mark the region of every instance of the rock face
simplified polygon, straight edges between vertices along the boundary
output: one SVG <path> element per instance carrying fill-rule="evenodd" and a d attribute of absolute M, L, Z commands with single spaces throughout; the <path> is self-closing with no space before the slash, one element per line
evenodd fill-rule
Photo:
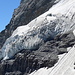
<path fill-rule="evenodd" d="M 61 34 L 57 35 L 54 39 L 55 40 L 48 41 L 37 50 L 32 50 L 34 51 L 28 50 L 23 50 L 15 55 L 11 60 L 6 60 L 1 62 L 0 65 L 0 74 L 5 75 L 28 75 L 28 73 L 30 73 L 34 71 L 34 70 L 38 70 L 39 68 L 46 67 L 50 68 L 50 67 L 54 66 L 55 62 L 56 64 L 58 60 L 58 55 L 61 54 L 69 52 L 67 51 L 67 47 L 72 47 L 75 43 L 75 38 L 72 32 L 67 32 L 69 33 Z"/>
<path fill-rule="evenodd" d="M 53 5 L 58 1 L 54 0 L 21 0 L 20 6 L 16 9 L 14 11 L 12 18 L 10 22 L 6 27 L 5 30 L 4 29 L 1 33 L 0 31 L 0 48 L 1 48 L 6 40 L 18 26 L 20 26 L 25 25 L 38 16 L 45 12 L 51 7 L 53 6 L 51 5 Z"/>

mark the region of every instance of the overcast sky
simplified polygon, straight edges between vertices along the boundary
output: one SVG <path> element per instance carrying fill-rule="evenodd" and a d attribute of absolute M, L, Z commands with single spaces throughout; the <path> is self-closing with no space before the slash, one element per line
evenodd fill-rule
<path fill-rule="evenodd" d="M 0 31 L 1 31 L 6 28 L 4 27 L 9 23 L 13 13 L 14 9 L 18 7 L 20 3 L 21 0 L 0 0 Z"/>

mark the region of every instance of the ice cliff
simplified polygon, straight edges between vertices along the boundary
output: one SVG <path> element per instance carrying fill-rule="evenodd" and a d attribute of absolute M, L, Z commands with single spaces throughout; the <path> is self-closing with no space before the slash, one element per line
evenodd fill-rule
<path fill-rule="evenodd" d="M 14 11 L 11 19 L 9 23 L 5 28 L 4 30 L 0 32 L 0 50 L 8 37 L 9 38 L 13 32 L 17 27 L 22 26 L 27 24 L 34 19 L 45 12 L 49 10 L 49 8 L 50 8 L 60 0 L 21 0 L 20 5 L 19 4 L 18 8 L 14 9 Z"/>
<path fill-rule="evenodd" d="M 15 54 L 23 49 L 38 49 L 40 45 L 41 45 L 49 39 L 49 40 L 53 38 L 55 38 L 53 37 L 59 33 L 64 33 L 75 29 L 75 20 L 74 22 L 75 18 L 75 0 L 60 0 L 60 1 L 46 12 L 33 20 L 29 23 L 27 25 L 18 27 L 13 33 L 11 37 L 7 39 L 1 50 L 0 60 L 1 59 L 3 58 L 4 60 L 7 59 L 11 58 Z"/>

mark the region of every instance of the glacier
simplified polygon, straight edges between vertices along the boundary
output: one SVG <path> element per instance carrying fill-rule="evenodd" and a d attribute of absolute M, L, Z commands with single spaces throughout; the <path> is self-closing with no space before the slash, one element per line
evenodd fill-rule
<path fill-rule="evenodd" d="M 5 59 L 9 59 L 13 56 L 18 52 L 22 50 L 23 49 L 31 49 L 29 50 L 37 49 L 49 39 L 50 39 L 54 38 L 57 34 L 62 33 L 60 34 L 67 32 L 71 30 L 73 31 L 75 28 L 75 20 L 74 22 L 75 18 L 75 0 L 60 0 L 57 4 L 53 5 L 52 8 L 51 7 L 48 11 L 36 18 L 26 25 L 18 27 L 13 33 L 11 36 L 11 37 L 8 38 L 2 48 L 0 54 L 0 59 L 7 60 Z"/>

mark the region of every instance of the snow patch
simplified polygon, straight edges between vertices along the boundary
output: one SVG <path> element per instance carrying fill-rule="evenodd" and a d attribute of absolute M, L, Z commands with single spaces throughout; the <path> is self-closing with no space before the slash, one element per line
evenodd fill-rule
<path fill-rule="evenodd" d="M 75 28 L 73 31 L 74 37 L 75 35 Z"/>
<path fill-rule="evenodd" d="M 26 26 L 20 26 L 14 31 L 12 35 L 13 37 L 17 35 L 21 36 L 22 35 L 27 33 L 30 28 L 28 25 L 24 25 Z"/>

